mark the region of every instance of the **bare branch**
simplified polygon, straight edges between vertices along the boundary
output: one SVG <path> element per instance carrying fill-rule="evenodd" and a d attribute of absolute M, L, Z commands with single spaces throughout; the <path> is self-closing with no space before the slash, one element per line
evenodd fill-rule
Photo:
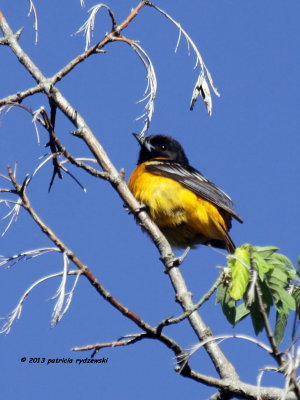
<path fill-rule="evenodd" d="M 178 317 L 176 318 L 170 319 L 168 318 L 163 321 L 159 324 L 159 327 L 164 328 L 162 327 L 167 326 L 173 324 L 178 323 L 187 318 L 195 311 L 198 309 L 210 298 L 224 278 L 224 273 L 222 272 L 216 281 L 206 294 L 200 299 L 198 303 L 195 304 L 191 310 L 187 311 Z"/>
<path fill-rule="evenodd" d="M 21 199 L 19 197 L 16 203 L 9 200 L 6 200 L 0 199 L 0 204 L 3 203 L 9 208 L 10 208 L 9 204 L 12 203 L 14 204 L 13 208 L 3 217 L 2 217 L 0 221 L 2 221 L 8 218 L 10 218 L 8 223 L 1 235 L 3 237 L 6 233 L 14 221 L 16 222 L 19 214 L 22 203 Z"/>
<path fill-rule="evenodd" d="M 36 121 L 38 120 L 45 128 L 45 122 L 40 118 L 40 114 L 43 112 L 45 112 L 44 106 L 41 106 L 39 109 L 33 112 L 33 117 L 32 121 L 34 124 L 37 137 L 37 141 L 39 145 L 40 143 L 40 138 L 38 129 Z"/>
<path fill-rule="evenodd" d="M 101 51 L 106 45 L 112 41 L 112 39 L 120 35 L 121 31 L 125 29 L 133 19 L 137 16 L 140 11 L 145 5 L 145 0 L 141 0 L 136 8 L 132 9 L 130 13 L 126 19 L 112 32 L 108 35 L 106 34 L 104 38 L 100 42 L 93 46 L 70 62 L 70 63 L 63 68 L 50 79 L 53 85 L 60 80 L 67 74 L 76 66 L 83 61 L 88 57 L 93 54 L 101 52 Z"/>
<path fill-rule="evenodd" d="M 98 351 L 103 348 L 112 347 L 110 348 L 116 347 L 125 346 L 136 343 L 137 342 L 143 339 L 148 337 L 146 333 L 135 334 L 131 339 L 125 340 L 117 340 L 112 342 L 100 343 L 79 347 L 75 347 L 70 350 L 77 351 L 85 351 L 94 350 Z"/>
<path fill-rule="evenodd" d="M 11 40 L 15 40 L 16 42 L 19 40 L 24 28 L 22 27 L 14 34 L 11 30 L 4 35 L 4 36 L 0 38 L 0 45 L 5 45 L 9 46 Z M 7 25 L 1 10 L 0 11 L 0 19 L 1 23 L 5 30 L 5 28 L 9 25 Z"/>
<path fill-rule="evenodd" d="M 67 258 L 73 262 L 79 269 L 81 274 L 85 275 L 101 296 L 105 298 L 108 302 L 120 311 L 124 315 L 131 320 L 146 332 L 148 337 L 157 338 L 170 348 L 177 355 L 183 355 L 183 350 L 176 342 L 160 332 L 145 322 L 115 299 L 100 283 L 93 275 L 89 269 L 81 262 L 75 254 L 68 249 L 65 245 L 42 220 L 41 220 L 33 209 L 29 200 L 26 194 L 27 181 L 26 178 L 22 186 L 17 183 L 15 176 L 10 167 L 9 170 L 9 175 L 17 193 L 22 200 L 22 205 L 28 212 L 36 223 L 40 226 L 43 231 L 56 245 L 60 251 L 64 253 L 64 271 L 54 276 L 64 276 L 57 292 L 58 298 L 53 317 L 53 325 L 57 322 L 65 312 L 69 305 L 71 297 L 68 298 L 64 311 L 62 303 L 65 296 L 65 284 L 67 272 Z M 23 302 L 32 288 L 49 277 L 46 277 L 32 285 L 25 293 L 15 310 L 12 312 L 2 330 L 4 332 L 8 333 L 14 320 L 20 316 Z M 72 296 L 73 292 L 73 288 L 70 295 Z M 76 283 L 75 281 L 74 288 Z"/>
<path fill-rule="evenodd" d="M 66 254 L 68 258 L 78 267 L 95 288 L 101 296 L 105 298 L 108 302 L 143 329 L 153 331 L 154 329 L 131 311 L 120 303 L 105 289 L 91 272 L 86 265 L 83 264 L 79 259 L 54 233 L 41 219 L 34 210 L 26 193 L 26 184 L 19 185 L 10 167 L 8 167 L 9 175 L 17 193 L 22 201 L 21 204 L 51 241 L 57 246 L 62 253 Z M 23 182 L 26 183 L 27 179 Z"/>
<path fill-rule="evenodd" d="M 31 250 L 26 251 L 10 256 L 4 256 L 0 255 L 0 267 L 2 266 L 6 266 L 6 268 L 9 268 L 13 266 L 17 263 L 24 260 L 29 260 L 29 259 L 37 257 L 47 253 L 55 251 L 55 252 L 59 252 L 59 248 L 49 247 L 47 248 L 42 248 Z"/>
<path fill-rule="evenodd" d="M 60 161 L 59 164 L 59 165 L 62 170 L 73 179 L 84 192 L 88 192 L 87 191 L 86 187 L 82 184 L 81 183 L 65 166 L 64 167 Z"/>
<path fill-rule="evenodd" d="M 273 354 L 272 348 L 266 345 L 262 342 L 247 335 L 237 334 L 233 334 L 231 335 L 220 335 L 214 336 L 203 341 L 191 347 L 191 350 L 183 356 L 182 361 L 186 361 L 197 351 L 208 343 L 214 341 L 219 342 L 219 343 L 225 340 L 230 339 L 242 339 L 250 342 L 255 344 L 264 350 L 271 355 Z"/>
<path fill-rule="evenodd" d="M 30 180 L 32 180 L 36 174 L 40 171 L 41 168 L 45 165 L 51 160 L 54 158 L 52 157 L 56 157 L 59 155 L 56 153 L 52 154 L 51 154 L 46 157 L 37 167 L 34 171 L 30 178 Z M 39 158 L 41 158 L 40 156 Z"/>
<path fill-rule="evenodd" d="M 40 139 L 36 121 L 40 121 L 41 125 L 45 127 L 45 123 L 40 117 L 40 115 L 44 109 L 44 107 L 40 107 L 37 111 L 33 111 L 29 108 L 19 103 L 16 103 L 7 101 L 4 105 L 0 107 L 0 115 L 2 111 L 6 110 L 7 114 L 13 107 L 17 107 L 22 109 L 29 113 L 29 114 L 33 116 L 32 121 L 34 125 L 38 144 L 40 144 Z"/>
<path fill-rule="evenodd" d="M 10 182 L 10 178 L 1 173 L 0 172 L 0 177 Z"/>
<path fill-rule="evenodd" d="M 285 365 L 277 367 L 273 366 L 267 366 L 261 369 L 257 379 L 258 396 L 258 400 L 262 400 L 264 398 L 261 394 L 261 384 L 263 376 L 266 372 L 274 372 L 283 374 L 285 377 L 285 385 L 281 395 L 280 399 L 285 400 L 290 392 L 292 387 L 298 400 L 299 400 L 300 396 L 299 387 L 299 383 L 295 377 L 298 366 L 293 362 L 287 362 L 288 367 Z"/>
<path fill-rule="evenodd" d="M 141 137 L 143 137 L 148 129 L 150 125 L 154 111 L 154 101 L 156 96 L 157 88 L 157 80 L 155 72 L 154 67 L 150 58 L 148 55 L 138 43 L 132 41 L 131 45 L 142 61 L 146 69 L 147 73 L 147 85 L 144 94 L 144 98 L 137 103 L 143 102 L 148 99 L 144 109 L 145 109 L 145 113 L 136 119 L 138 120 L 144 118 L 144 126 L 140 134 Z"/>
<path fill-rule="evenodd" d="M 30 9 L 28 15 L 29 17 L 32 11 L 34 15 L 34 27 L 36 35 L 35 40 L 35 44 L 37 44 L 38 40 L 38 19 L 36 9 L 34 4 L 32 0 L 29 0 L 30 4 Z"/>
<path fill-rule="evenodd" d="M 113 13 L 109 7 L 103 3 L 101 3 L 91 7 L 87 12 L 91 14 L 90 15 L 86 22 L 75 32 L 75 35 L 84 32 L 84 36 L 86 37 L 85 52 L 89 48 L 93 34 L 95 26 L 95 18 L 98 11 L 102 8 L 106 8 L 112 20 L 112 30 L 113 32 L 116 28 L 116 21 Z"/>
<path fill-rule="evenodd" d="M 52 274 L 44 277 L 33 283 L 24 293 L 15 309 L 6 317 L 6 321 L 2 327 L 0 331 L 0 333 L 3 333 L 8 334 L 10 331 L 12 326 L 15 321 L 15 320 L 20 318 L 24 302 L 33 289 L 39 285 L 41 283 L 58 276 L 60 276 L 63 274 L 60 272 L 58 273 Z M 77 275 L 81 273 L 80 271 L 76 270 L 74 271 L 69 271 L 68 274 L 71 275 Z"/>
<path fill-rule="evenodd" d="M 179 44 L 181 36 L 182 34 L 186 38 L 188 45 L 188 52 L 191 45 L 196 55 L 196 59 L 195 68 L 200 64 L 200 72 L 196 83 L 194 88 L 192 97 L 190 105 L 190 109 L 192 110 L 197 99 L 200 94 L 204 101 L 209 115 L 213 114 L 212 113 L 212 100 L 210 92 L 209 85 L 210 85 L 216 95 L 219 97 L 220 95 L 213 83 L 213 80 L 211 75 L 205 64 L 197 47 L 193 41 L 187 33 L 181 26 L 181 25 L 163 10 L 152 3 L 147 1 L 147 5 L 152 7 L 158 11 L 174 24 L 179 30 L 179 37 L 176 46 L 175 51 L 177 51 Z"/>
<path fill-rule="evenodd" d="M 34 114 L 31 109 L 23 105 L 18 103 L 8 102 L 0 108 L 0 113 L 4 110 L 6 109 L 6 113 L 7 113 L 14 107 L 18 107 L 26 111 L 32 115 L 34 116 Z"/>
<path fill-rule="evenodd" d="M 63 253 L 63 265 L 62 279 L 60 285 L 55 294 L 52 298 L 53 299 L 57 297 L 58 299 L 56 303 L 53 311 L 53 315 L 51 325 L 53 328 L 59 322 L 67 311 L 71 303 L 75 289 L 77 285 L 80 276 L 83 272 L 79 270 L 77 275 L 72 288 L 70 292 L 66 293 L 67 276 L 69 273 L 68 269 L 69 261 L 67 254 Z M 64 300 L 67 295 L 67 301 Z M 64 305 L 64 310 L 63 308 Z"/>
<path fill-rule="evenodd" d="M 270 371 L 274 372 L 278 372 L 278 367 L 268 366 L 267 366 L 262 369 L 261 370 L 258 376 L 257 380 L 258 396 L 258 400 L 262 400 L 261 393 L 261 383 L 263 376 L 265 372 L 270 372 Z M 284 396 L 283 398 L 285 398 Z M 285 395 L 285 392 L 284 393 Z"/>
<path fill-rule="evenodd" d="M 61 165 L 67 161 L 76 166 L 85 170 L 89 173 L 94 176 L 103 178 L 104 179 L 109 180 L 109 176 L 107 172 L 103 172 L 99 171 L 84 163 L 82 162 L 86 160 L 86 161 L 97 162 L 97 160 L 89 158 L 76 158 L 71 155 L 61 143 L 57 136 L 56 136 L 55 132 L 51 127 L 49 123 L 49 120 L 46 113 L 44 111 L 43 113 L 43 117 L 44 115 L 46 129 L 48 130 L 50 137 L 50 138 L 54 143 L 56 147 L 64 156 L 67 160 L 60 162 L 60 166 Z M 47 119 L 48 123 L 46 121 Z"/>
<path fill-rule="evenodd" d="M 30 88 L 22 92 L 18 92 L 15 94 L 4 97 L 6 98 L 0 99 L 0 107 L 6 104 L 19 103 L 23 101 L 26 97 L 33 95 L 42 91 L 43 90 L 41 86 L 39 85 L 36 86 L 31 88 Z"/>
<path fill-rule="evenodd" d="M 146 88 L 144 92 L 144 97 L 137 103 L 141 103 L 148 100 L 144 108 L 145 112 L 135 120 L 137 121 L 144 118 L 144 126 L 140 134 L 140 138 L 143 138 L 150 125 L 154 111 L 154 101 L 156 96 L 157 90 L 157 80 L 155 70 L 151 60 L 149 56 L 146 52 L 137 42 L 124 37 L 123 36 L 112 37 L 112 41 L 121 41 L 129 44 L 136 53 L 142 62 L 146 70 L 147 74 L 146 78 L 147 82 Z"/>
<path fill-rule="evenodd" d="M 53 327 L 57 324 L 64 314 L 62 311 L 63 306 L 66 293 L 66 287 L 68 268 L 69 262 L 68 258 L 64 252 L 63 254 L 63 269 L 61 282 L 55 294 L 52 298 L 53 299 L 57 297 L 58 299 L 55 305 L 52 318 L 51 325 Z"/>

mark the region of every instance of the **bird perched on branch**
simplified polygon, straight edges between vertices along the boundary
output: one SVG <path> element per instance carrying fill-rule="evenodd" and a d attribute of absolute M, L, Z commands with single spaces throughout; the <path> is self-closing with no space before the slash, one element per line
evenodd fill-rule
<path fill-rule="evenodd" d="M 146 210 L 168 240 L 171 245 L 178 248 L 194 247 L 199 244 L 203 244 L 219 248 L 227 249 L 229 253 L 235 252 L 235 246 L 228 233 L 231 227 L 232 217 L 242 223 L 241 219 L 232 208 L 233 203 L 229 196 L 190 165 L 182 146 L 173 138 L 163 135 L 152 135 L 142 139 L 139 135 L 134 134 L 141 147 L 137 166 L 129 179 L 129 188 L 137 200 L 146 207 Z"/>

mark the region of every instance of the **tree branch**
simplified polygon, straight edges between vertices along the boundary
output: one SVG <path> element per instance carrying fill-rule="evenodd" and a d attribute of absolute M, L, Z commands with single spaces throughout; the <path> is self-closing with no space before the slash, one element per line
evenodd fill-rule
<path fill-rule="evenodd" d="M 171 319 L 167 318 L 160 323 L 159 326 L 161 329 L 165 326 L 171 325 L 172 324 L 176 324 L 182 321 L 190 316 L 193 312 L 197 310 L 210 298 L 224 278 L 224 272 L 222 272 L 216 281 L 206 294 L 200 299 L 198 303 L 195 304 L 191 310 L 187 311 L 179 316 Z"/>
<path fill-rule="evenodd" d="M 41 219 L 37 214 L 32 207 L 31 203 L 26 193 L 27 182 L 29 181 L 29 178 L 25 179 L 23 185 L 20 185 L 17 181 L 11 168 L 8 166 L 9 175 L 14 187 L 16 192 L 22 201 L 22 205 L 24 208 L 47 236 L 59 249 L 59 250 L 67 255 L 67 256 L 82 272 L 101 295 L 103 297 L 108 301 L 124 315 L 125 315 L 137 324 L 143 329 L 145 328 L 147 330 L 148 325 L 144 323 L 141 319 L 121 304 L 106 290 L 103 287 L 90 271 L 87 266 L 83 264 L 80 260 L 55 234 Z"/>
<path fill-rule="evenodd" d="M 141 1 L 136 8 L 132 10 L 126 19 L 118 26 L 113 23 L 112 31 L 108 34 L 106 34 L 104 38 L 99 42 L 83 53 L 74 59 L 51 78 L 51 81 L 53 85 L 62 79 L 66 75 L 74 69 L 77 65 L 83 61 L 88 57 L 93 54 L 97 53 L 102 49 L 116 37 L 121 33 L 138 14 L 145 5 L 146 1 Z"/>
<path fill-rule="evenodd" d="M 42 92 L 42 87 L 39 85 L 38 85 L 21 92 L 18 92 L 15 94 L 4 97 L 6 98 L 0 99 L 0 107 L 6 104 L 13 103 L 20 103 L 27 97 L 33 95 L 37 93 Z"/>
<path fill-rule="evenodd" d="M 45 127 L 49 133 L 50 139 L 55 145 L 59 152 L 72 164 L 78 167 L 83 169 L 87 172 L 93 176 L 103 178 L 101 179 L 109 180 L 109 176 L 106 172 L 102 172 L 97 170 L 86 164 L 78 160 L 70 154 L 62 144 L 56 135 L 54 129 L 53 129 L 48 116 L 45 110 L 42 110 L 41 112 L 43 116 L 45 123 Z"/>
<path fill-rule="evenodd" d="M 3 16 L 0 22 L 0 27 L 9 42 L 9 45 L 19 60 L 28 70 L 37 82 L 42 85 L 44 91 L 52 102 L 56 105 L 75 126 L 78 134 L 84 141 L 94 155 L 96 159 L 103 169 L 109 176 L 109 181 L 125 203 L 126 203 L 133 214 L 137 215 L 142 225 L 146 230 L 159 251 L 163 262 L 167 270 L 176 294 L 176 298 L 185 312 L 192 310 L 194 306 L 191 293 L 188 290 L 182 275 L 178 268 L 172 268 L 176 262 L 173 252 L 169 243 L 156 225 L 150 218 L 145 211 L 141 211 L 140 205 L 129 190 L 123 178 L 111 162 L 106 153 L 81 115 L 72 106 L 56 87 L 54 87 L 51 80 L 45 78 L 41 72 L 19 45 Z M 238 376 L 233 366 L 224 355 L 217 344 L 213 342 L 209 342 L 205 347 L 216 369 L 222 378 L 227 378 L 238 379 Z M 211 332 L 197 312 L 193 312 L 188 318 L 193 329 L 200 340 L 204 340 L 212 336 Z M 144 6 L 145 2 L 141 2 L 137 7 L 120 26 L 123 30 L 139 10 Z M 53 236 L 53 232 L 49 232 L 50 237 L 59 248 L 65 248 L 65 246 L 60 240 L 56 244 L 57 237 Z M 83 267 L 72 251 L 69 256 L 73 261 L 75 260 Z M 34 219 L 39 217 L 33 214 Z M 94 276 L 90 282 L 93 283 Z"/>
<path fill-rule="evenodd" d="M 77 347 L 72 348 L 73 351 L 88 351 L 93 350 L 98 351 L 102 349 L 103 348 L 107 348 L 107 347 L 111 348 L 116 347 L 125 346 L 136 343 L 146 337 L 145 333 L 135 335 L 132 339 L 124 340 L 118 340 L 111 342 L 103 343 L 99 343 L 85 346 Z"/>

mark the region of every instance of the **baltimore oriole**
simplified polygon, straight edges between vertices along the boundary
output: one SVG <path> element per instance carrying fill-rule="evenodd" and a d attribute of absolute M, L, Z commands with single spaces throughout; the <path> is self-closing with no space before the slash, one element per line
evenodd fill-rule
<path fill-rule="evenodd" d="M 163 135 L 153 135 L 141 139 L 138 134 L 134 134 L 141 146 L 137 166 L 129 179 L 129 188 L 137 200 L 146 207 L 146 210 L 168 240 L 171 246 L 180 248 L 195 247 L 198 243 L 226 249 L 232 254 L 236 247 L 228 234 L 231 227 L 231 221 L 232 217 L 242 223 L 242 219 L 232 209 L 233 203 L 229 196 L 190 165 L 182 146 L 173 138 Z"/>

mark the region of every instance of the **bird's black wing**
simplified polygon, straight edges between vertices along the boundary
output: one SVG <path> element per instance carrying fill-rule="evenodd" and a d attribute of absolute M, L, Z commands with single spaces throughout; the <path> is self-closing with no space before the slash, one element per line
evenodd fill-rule
<path fill-rule="evenodd" d="M 185 166 L 175 162 L 164 160 L 156 160 L 146 165 L 146 169 L 151 172 L 170 178 L 180 183 L 185 187 L 226 211 L 240 222 L 243 222 L 241 218 L 236 214 L 232 208 L 234 204 L 228 195 L 220 189 L 212 182 L 205 178 L 201 173 L 191 166 Z"/>

